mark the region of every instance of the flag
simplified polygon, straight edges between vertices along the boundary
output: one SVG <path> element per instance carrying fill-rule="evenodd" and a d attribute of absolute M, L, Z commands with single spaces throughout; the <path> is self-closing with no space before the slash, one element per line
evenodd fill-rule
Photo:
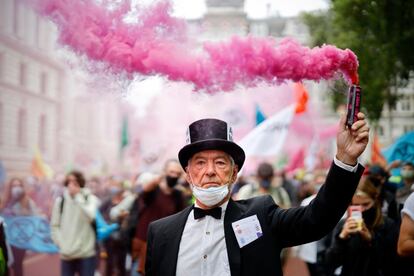
<path fill-rule="evenodd" d="M 372 164 L 377 164 L 383 167 L 386 167 L 387 163 L 384 156 L 382 155 L 381 150 L 381 146 L 379 142 L 378 136 L 375 132 L 374 134 L 373 143 L 372 142 L 371 151 L 371 160 Z"/>
<path fill-rule="evenodd" d="M 18 216 L 14 217 L 4 217 L 6 225 L 5 230 L 8 241 L 10 244 L 18 248 L 25 249 L 37 252 L 48 253 L 58 253 L 58 249 L 51 239 L 50 234 L 50 229 L 49 222 L 45 218 L 36 216 Z"/>
<path fill-rule="evenodd" d="M 293 154 L 293 156 L 290 161 L 288 166 L 286 167 L 286 171 L 290 172 L 300 168 L 304 168 L 305 152 L 305 148 L 303 147 L 301 148 Z"/>
<path fill-rule="evenodd" d="M 306 107 L 308 100 L 308 93 L 306 89 L 303 84 L 304 83 L 298 82 L 296 83 L 294 83 L 294 89 L 296 101 L 295 113 L 298 114 L 303 112 L 306 111 Z"/>
<path fill-rule="evenodd" d="M 116 223 L 108 224 L 103 217 L 99 210 L 97 210 L 95 220 L 96 224 L 97 240 L 101 241 L 105 240 L 110 237 L 111 234 L 118 229 L 119 229 L 119 227 L 118 223 Z"/>
<path fill-rule="evenodd" d="M 129 138 L 128 123 L 128 119 L 126 116 L 123 118 L 121 131 L 120 144 L 120 150 L 122 156 L 122 154 L 124 149 L 129 143 Z"/>
<path fill-rule="evenodd" d="M 390 146 L 386 149 L 382 151 L 383 155 L 389 163 L 394 162 L 392 161 L 399 160 L 405 162 L 410 162 L 414 163 L 414 131 L 407 133 L 396 140 L 395 143 Z M 397 168 L 391 171 L 393 172 L 391 173 L 399 175 L 400 173 L 400 168 Z"/>
<path fill-rule="evenodd" d="M 256 111 L 256 126 L 260 124 L 261 123 L 266 120 L 266 117 L 262 111 L 259 105 L 257 103 L 255 107 Z"/>
<path fill-rule="evenodd" d="M 312 140 L 310 146 L 309 146 L 307 154 L 304 161 L 305 166 L 307 171 L 312 171 L 316 168 L 317 162 L 317 155 L 318 145 L 320 144 L 319 137 L 316 135 L 315 135 Z"/>
<path fill-rule="evenodd" d="M 242 139 L 239 143 L 248 156 L 273 156 L 279 153 L 283 146 L 288 132 L 288 130 L 295 113 L 295 105 L 290 105 L 266 120 L 257 126 Z"/>
<path fill-rule="evenodd" d="M 9 217 L 5 216 L 4 219 L 6 225 L 5 230 L 9 243 L 18 248 L 29 250 L 42 253 L 58 253 L 59 251 L 57 246 L 52 241 L 51 236 L 50 223 L 45 218 L 37 216 L 15 216 Z M 95 217 L 96 227 L 96 237 L 98 241 L 102 241 L 108 238 L 115 230 L 119 229 L 119 225 L 117 223 L 107 224 L 98 209 Z"/>
<path fill-rule="evenodd" d="M 289 159 L 287 154 L 281 154 L 274 165 L 276 169 L 284 169 L 287 165 L 289 163 Z"/>
<path fill-rule="evenodd" d="M 53 174 L 53 171 L 49 165 L 44 162 L 40 151 L 38 147 L 35 148 L 35 153 L 34 157 L 32 161 L 31 168 L 32 175 L 38 178 L 39 179 L 51 178 Z"/>

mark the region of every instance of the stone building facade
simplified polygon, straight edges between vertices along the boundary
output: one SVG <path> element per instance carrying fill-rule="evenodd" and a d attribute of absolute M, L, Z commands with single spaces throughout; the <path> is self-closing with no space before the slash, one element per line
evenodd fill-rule
<path fill-rule="evenodd" d="M 121 104 L 114 102 L 113 97 L 102 94 L 97 97 L 91 94 L 86 78 L 74 71 L 66 64 L 56 46 L 57 36 L 56 27 L 50 22 L 40 17 L 18 0 L 3 0 L 0 12 L 0 160 L 9 178 L 13 176 L 28 176 L 31 172 L 31 165 L 36 148 L 39 149 L 44 160 L 55 172 L 63 172 L 69 168 L 91 166 L 99 160 L 103 160 L 108 167 L 116 167 L 118 161 L 118 136 L 121 118 Z"/>

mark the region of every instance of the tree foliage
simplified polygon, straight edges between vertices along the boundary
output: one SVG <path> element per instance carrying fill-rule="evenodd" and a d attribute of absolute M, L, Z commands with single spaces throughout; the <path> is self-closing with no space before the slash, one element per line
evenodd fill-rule
<path fill-rule="evenodd" d="M 352 49 L 358 57 L 360 81 L 363 90 L 362 99 L 364 108 L 371 120 L 376 121 L 380 119 L 384 103 L 394 105 L 398 97 L 394 92 L 393 88 L 406 85 L 409 77 L 409 72 L 414 70 L 414 56 L 411 52 L 411 45 L 414 45 L 414 1 L 396 0 L 331 0 L 330 9 L 323 13 L 312 14 L 308 13 L 303 16 L 304 21 L 309 27 L 314 45 L 321 45 L 325 43 L 334 44 L 339 47 Z"/>

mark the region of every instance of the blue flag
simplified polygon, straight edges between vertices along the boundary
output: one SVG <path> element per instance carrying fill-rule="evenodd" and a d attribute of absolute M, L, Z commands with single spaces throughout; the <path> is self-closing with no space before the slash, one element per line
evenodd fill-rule
<path fill-rule="evenodd" d="M 18 248 L 44 253 L 58 253 L 59 251 L 57 246 L 53 242 L 51 238 L 51 234 L 49 222 L 44 218 L 37 216 L 18 216 L 14 217 L 4 217 L 6 234 L 8 243 Z M 113 232 L 119 228 L 118 223 L 108 224 L 103 218 L 99 211 L 96 213 L 97 240 L 99 241 L 107 239 Z"/>
<path fill-rule="evenodd" d="M 387 159 L 387 162 L 391 162 L 397 160 L 414 163 L 414 131 L 406 134 L 397 139 L 395 143 L 390 146 L 386 149 L 382 151 L 383 156 Z M 397 173 L 397 170 L 396 173 L 399 174 L 399 168 Z"/>
<path fill-rule="evenodd" d="M 107 239 L 113 232 L 119 228 L 119 226 L 117 223 L 109 224 L 105 221 L 102 215 L 99 211 L 97 211 L 95 221 L 96 221 L 97 231 L 97 237 L 98 241 L 101 241 Z"/>
<path fill-rule="evenodd" d="M 5 229 L 8 242 L 15 247 L 29 250 L 37 252 L 48 253 L 58 253 L 58 249 L 51 239 L 49 222 L 45 219 L 41 217 L 35 216 L 19 216 L 15 217 L 4 217 L 6 225 Z"/>
<path fill-rule="evenodd" d="M 266 117 L 262 111 L 259 105 L 257 103 L 256 106 L 256 126 L 260 124 L 261 123 L 266 120 Z"/>

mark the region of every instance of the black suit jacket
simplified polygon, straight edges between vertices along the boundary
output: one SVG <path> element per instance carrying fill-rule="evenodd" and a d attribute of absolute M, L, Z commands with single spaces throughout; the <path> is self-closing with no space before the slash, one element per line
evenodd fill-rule
<path fill-rule="evenodd" d="M 359 165 L 357 173 L 349 172 L 340 168 L 333 164 L 329 172 L 325 183 L 314 200 L 308 206 L 287 209 L 283 209 L 277 206 L 270 196 L 263 196 L 246 200 L 236 201 L 230 200 L 225 213 L 224 222 L 224 230 L 231 275 L 282 275 L 280 260 L 280 252 L 282 248 L 301 244 L 320 239 L 334 228 L 346 210 L 351 200 L 363 171 L 363 167 Z M 150 224 L 148 232 L 146 267 L 146 275 L 170 276 L 175 275 L 181 237 L 192 205 L 177 214 L 161 219 Z M 231 224 L 236 221 L 257 214 L 264 235 L 240 249 L 232 228 Z M 198 236 L 202 233 L 193 233 Z"/>

